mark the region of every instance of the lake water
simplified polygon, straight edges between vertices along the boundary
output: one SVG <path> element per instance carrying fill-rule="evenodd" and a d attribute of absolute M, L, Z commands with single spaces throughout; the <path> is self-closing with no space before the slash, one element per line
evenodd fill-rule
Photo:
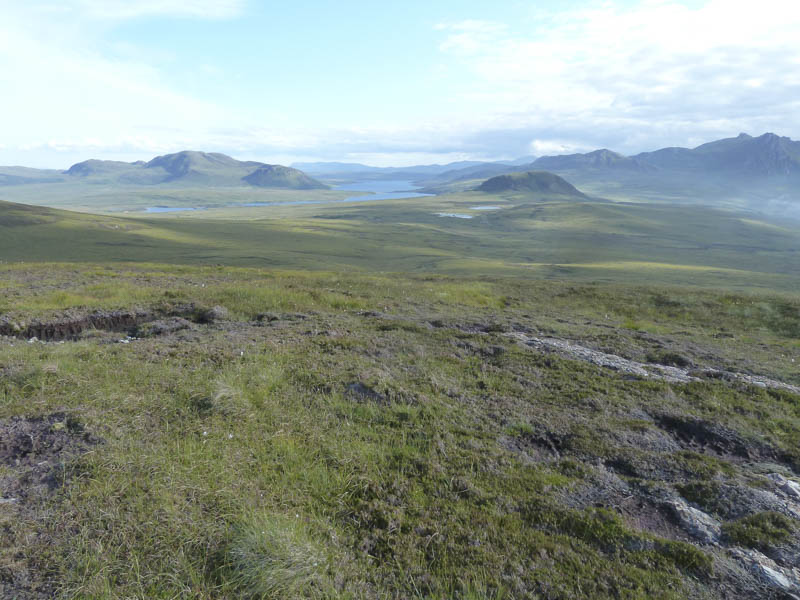
<path fill-rule="evenodd" d="M 347 198 L 342 201 L 361 201 L 403 199 L 431 196 L 431 194 L 420 193 L 415 190 L 421 189 L 410 181 L 396 180 L 391 180 L 387 181 L 366 181 L 341 185 L 333 188 L 338 191 L 348 191 L 371 192 L 370 196 L 356 196 Z"/>
<path fill-rule="evenodd" d="M 447 217 L 465 219 L 472 219 L 474 215 L 470 215 L 461 213 L 448 213 L 444 212 L 446 213 L 434 213 L 438 216 L 443 217 Z"/>
<path fill-rule="evenodd" d="M 473 210 L 484 211 L 499 210 L 502 208 L 499 206 L 493 206 L 483 205 L 481 206 L 476 206 L 470 207 L 472 211 Z"/>
<path fill-rule="evenodd" d="M 359 192 L 368 192 L 368 194 L 348 197 L 341 200 L 321 200 L 274 202 L 259 202 L 236 204 L 231 204 L 227 208 L 248 207 L 293 206 L 354 202 L 364 202 L 368 201 L 405 199 L 432 196 L 432 194 L 419 193 L 414 190 L 420 189 L 410 181 L 392 180 L 390 181 L 366 181 L 346 184 L 333 187 L 334 191 Z M 146 213 L 160 213 L 207 210 L 207 207 L 172 207 L 159 206 L 145 208 Z"/>
<path fill-rule="evenodd" d="M 170 207 L 158 206 L 156 207 L 149 207 L 145 209 L 145 212 L 150 213 L 157 213 L 180 212 L 184 211 L 207 210 L 203 207 Z"/>

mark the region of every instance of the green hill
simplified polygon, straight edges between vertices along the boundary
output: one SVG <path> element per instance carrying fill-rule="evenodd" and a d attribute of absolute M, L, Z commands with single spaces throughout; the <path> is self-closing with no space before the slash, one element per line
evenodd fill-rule
<path fill-rule="evenodd" d="M 571 184 L 559 176 L 545 171 L 529 171 L 496 176 L 487 180 L 479 186 L 476 190 L 487 193 L 520 192 L 553 196 L 561 196 L 584 199 L 588 197 Z"/>
<path fill-rule="evenodd" d="M 244 177 L 243 180 L 251 185 L 259 187 L 299 189 L 328 189 L 328 186 L 309 176 L 297 169 L 276 165 L 262 165 L 250 174 Z"/>

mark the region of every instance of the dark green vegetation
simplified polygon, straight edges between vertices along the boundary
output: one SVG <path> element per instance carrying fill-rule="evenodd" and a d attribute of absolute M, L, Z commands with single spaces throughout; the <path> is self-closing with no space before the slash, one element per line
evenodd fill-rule
<path fill-rule="evenodd" d="M 488 193 L 516 192 L 553 195 L 576 199 L 583 199 L 587 197 L 569 183 L 557 175 L 544 171 L 529 171 L 527 172 L 496 176 L 484 182 L 478 187 L 477 191 Z"/>
<path fill-rule="evenodd" d="M 774 512 L 764 512 L 747 516 L 725 525 L 723 530 L 730 540 L 740 545 L 765 551 L 778 544 L 790 541 L 796 533 L 798 522 L 782 514 Z"/>
<path fill-rule="evenodd" d="M 563 354 L 540 352 L 518 342 L 521 336 L 552 336 L 640 361 L 659 360 L 758 374 L 800 385 L 800 300 L 787 294 L 715 292 L 684 288 L 412 275 L 349 274 L 121 264 L 9 264 L 0 266 L 0 323 L 6 333 L 22 332 L 38 321 L 48 343 L 0 337 L 0 525 L 0 596 L 15 598 L 656 598 L 779 597 L 780 591 L 737 553 L 737 546 L 761 548 L 779 570 L 800 566 L 793 504 L 766 475 L 776 473 L 792 479 L 800 473 L 800 395 L 706 376 L 685 385 L 632 377 Z M 670 508 L 681 498 L 718 519 L 724 532 L 718 544 L 702 544 Z"/>

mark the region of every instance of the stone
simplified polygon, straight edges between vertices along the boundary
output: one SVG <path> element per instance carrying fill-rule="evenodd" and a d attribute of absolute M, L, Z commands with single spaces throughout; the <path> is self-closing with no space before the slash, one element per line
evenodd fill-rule
<path fill-rule="evenodd" d="M 796 500 L 800 500 L 800 484 L 794 481 L 787 480 L 779 489 L 783 492 L 788 496 Z"/>
<path fill-rule="evenodd" d="M 800 484 L 785 477 L 777 473 L 772 473 L 766 476 L 776 484 L 777 489 L 782 492 L 787 496 L 795 500 L 800 500 Z"/>
<path fill-rule="evenodd" d="M 669 503 L 670 508 L 673 510 L 683 528 L 694 537 L 703 543 L 714 544 L 718 543 L 721 536 L 721 524 L 715 519 L 702 511 L 691 507 L 682 500 L 677 500 Z"/>
<path fill-rule="evenodd" d="M 765 583 L 771 587 L 780 589 L 785 592 L 800 592 L 800 572 L 796 569 L 787 569 L 780 567 L 777 563 L 758 551 L 754 550 L 745 550 L 738 548 L 734 548 L 730 550 L 731 554 L 742 562 Z"/>

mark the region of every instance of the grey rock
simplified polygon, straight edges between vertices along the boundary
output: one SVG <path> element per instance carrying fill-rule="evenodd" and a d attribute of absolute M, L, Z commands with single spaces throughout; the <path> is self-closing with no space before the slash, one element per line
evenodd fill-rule
<path fill-rule="evenodd" d="M 800 570 L 783 568 L 774 561 L 756 550 L 745 550 L 738 548 L 732 548 L 731 554 L 746 565 L 750 571 L 757 575 L 759 579 L 771 587 L 779 589 L 785 592 L 800 592 Z"/>
<path fill-rule="evenodd" d="M 721 524 L 714 518 L 698 509 L 692 507 L 682 500 L 675 500 L 668 503 L 678 519 L 682 527 L 691 535 L 703 543 L 716 544 L 719 540 L 721 536 Z"/>
<path fill-rule="evenodd" d="M 788 496 L 796 500 L 800 500 L 800 485 L 796 482 L 789 480 L 783 485 L 778 488 Z"/>
<path fill-rule="evenodd" d="M 709 377 L 741 382 L 759 387 L 781 389 L 800 394 L 800 387 L 761 377 L 712 369 L 695 370 L 664 365 L 637 362 L 620 356 L 588 348 L 563 339 L 533 337 L 520 332 L 506 333 L 506 335 L 533 349 L 543 352 L 554 352 L 628 375 L 640 378 L 647 378 L 677 383 L 685 383 L 697 381 Z"/>
<path fill-rule="evenodd" d="M 800 484 L 781 475 L 777 473 L 772 473 L 766 476 L 776 484 L 776 488 L 791 499 L 796 500 L 800 500 Z"/>

